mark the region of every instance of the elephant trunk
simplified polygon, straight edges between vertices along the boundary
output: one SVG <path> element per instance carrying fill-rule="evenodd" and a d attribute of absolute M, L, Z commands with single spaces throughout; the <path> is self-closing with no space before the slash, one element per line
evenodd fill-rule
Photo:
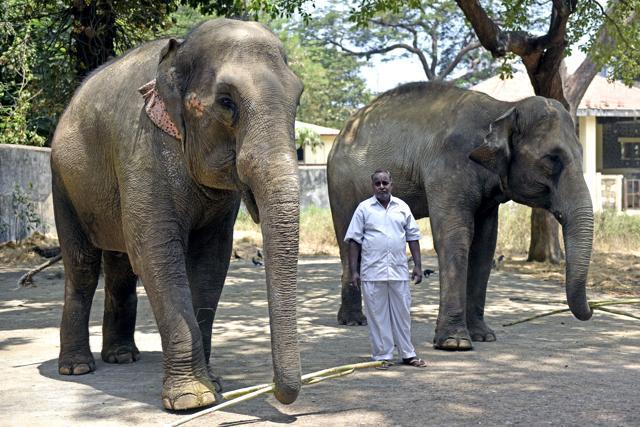
<path fill-rule="evenodd" d="M 239 172 L 245 176 L 253 197 L 244 197 L 247 205 L 255 201 L 253 209 L 257 211 L 254 219 L 259 215 L 263 239 L 263 246 L 270 321 L 273 367 L 274 367 L 275 396 L 282 403 L 288 404 L 295 401 L 301 388 L 301 369 L 297 335 L 296 301 L 297 281 L 297 268 L 299 244 L 299 198 L 300 188 L 296 154 L 288 133 L 275 142 L 269 138 L 269 146 L 247 148 L 247 138 L 243 146 L 242 155 L 238 159 Z M 264 135 L 259 139 L 265 141 Z"/>
<path fill-rule="evenodd" d="M 590 195 L 583 178 L 580 173 L 581 182 L 572 187 L 573 191 L 567 193 L 565 200 L 571 200 L 575 205 L 571 207 L 567 207 L 561 211 L 559 220 L 562 225 L 566 256 L 566 292 L 568 305 L 576 318 L 583 321 L 591 318 L 592 312 L 587 300 L 586 291 L 587 277 L 592 250 L 593 230 L 594 219 Z"/>

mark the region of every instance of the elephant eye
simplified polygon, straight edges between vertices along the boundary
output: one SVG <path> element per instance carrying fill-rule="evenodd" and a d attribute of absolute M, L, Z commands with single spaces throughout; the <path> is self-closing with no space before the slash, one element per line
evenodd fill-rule
<path fill-rule="evenodd" d="M 232 124 L 236 122 L 238 109 L 234 101 L 228 96 L 221 96 L 217 98 L 217 103 L 230 113 L 230 121 Z"/>
<path fill-rule="evenodd" d="M 543 167 L 547 172 L 549 176 L 553 177 L 557 177 L 562 171 L 564 167 L 562 160 L 559 156 L 553 154 L 549 154 L 544 156 L 542 160 L 543 160 Z"/>

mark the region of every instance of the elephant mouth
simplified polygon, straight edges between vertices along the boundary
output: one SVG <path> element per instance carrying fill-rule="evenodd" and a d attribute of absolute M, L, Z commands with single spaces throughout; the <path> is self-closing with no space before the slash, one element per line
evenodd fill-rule
<path fill-rule="evenodd" d="M 251 217 L 257 225 L 260 221 L 259 210 L 253 194 L 249 187 L 245 185 L 243 185 L 240 190 L 241 194 L 242 201 L 243 201 Z"/>

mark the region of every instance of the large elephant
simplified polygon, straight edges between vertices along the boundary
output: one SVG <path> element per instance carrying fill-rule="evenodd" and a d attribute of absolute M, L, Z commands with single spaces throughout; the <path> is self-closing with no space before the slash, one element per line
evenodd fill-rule
<path fill-rule="evenodd" d="M 165 39 L 144 44 L 98 70 L 82 83 L 59 122 L 52 145 L 53 196 L 56 221 L 66 273 L 65 298 L 60 335 L 59 373 L 69 375 L 85 374 L 96 369 L 89 345 L 88 320 L 102 259 L 105 273 L 105 300 L 102 359 L 110 363 L 129 363 L 140 357 L 134 339 L 137 300 L 135 286 L 140 277 L 150 301 L 162 340 L 164 375 L 162 398 L 165 409 L 181 410 L 210 405 L 217 401 L 220 384 L 209 365 L 213 319 L 229 265 L 234 222 L 242 199 L 255 222 L 261 221 L 270 319 L 275 395 L 282 404 L 296 400 L 301 384 L 296 318 L 296 282 L 299 233 L 299 181 L 294 138 L 294 118 L 303 85 L 287 65 L 283 47 L 278 38 L 261 24 L 222 19 L 202 23 L 183 40 Z"/>
<path fill-rule="evenodd" d="M 509 200 L 549 210 L 562 225 L 566 254 L 566 291 L 569 308 L 578 319 L 588 320 L 592 313 L 587 301 L 585 288 L 592 247 L 593 217 L 590 195 L 582 174 L 582 154 L 571 117 L 559 102 L 541 97 L 532 97 L 513 103 L 496 100 L 484 94 L 439 83 L 420 83 L 403 85 L 382 95 L 352 116 L 337 138 L 328 158 L 328 186 L 333 219 L 342 261 L 342 304 L 337 315 L 341 324 L 362 324 L 367 321 L 362 314 L 360 293 L 349 284 L 347 244 L 342 241 L 352 215 L 359 201 L 370 195 L 369 175 L 377 168 L 386 168 L 392 173 L 395 194 L 408 203 L 417 219 L 429 216 L 439 264 L 440 302 L 434 341 L 434 348 L 450 350 L 467 350 L 472 348 L 472 341 L 495 341 L 495 333 L 485 323 L 484 312 L 486 289 L 496 245 L 499 204 Z"/>

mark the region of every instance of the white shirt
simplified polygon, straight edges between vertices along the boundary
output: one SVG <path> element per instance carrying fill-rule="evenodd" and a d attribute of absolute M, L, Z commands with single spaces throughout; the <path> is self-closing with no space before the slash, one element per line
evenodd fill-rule
<path fill-rule="evenodd" d="M 400 199 L 392 196 L 386 210 L 377 198 L 373 196 L 359 204 L 353 216 L 343 241 L 353 240 L 362 246 L 360 274 L 362 281 L 410 280 L 406 251 L 406 241 L 420 240 L 420 231 L 408 205 Z"/>

